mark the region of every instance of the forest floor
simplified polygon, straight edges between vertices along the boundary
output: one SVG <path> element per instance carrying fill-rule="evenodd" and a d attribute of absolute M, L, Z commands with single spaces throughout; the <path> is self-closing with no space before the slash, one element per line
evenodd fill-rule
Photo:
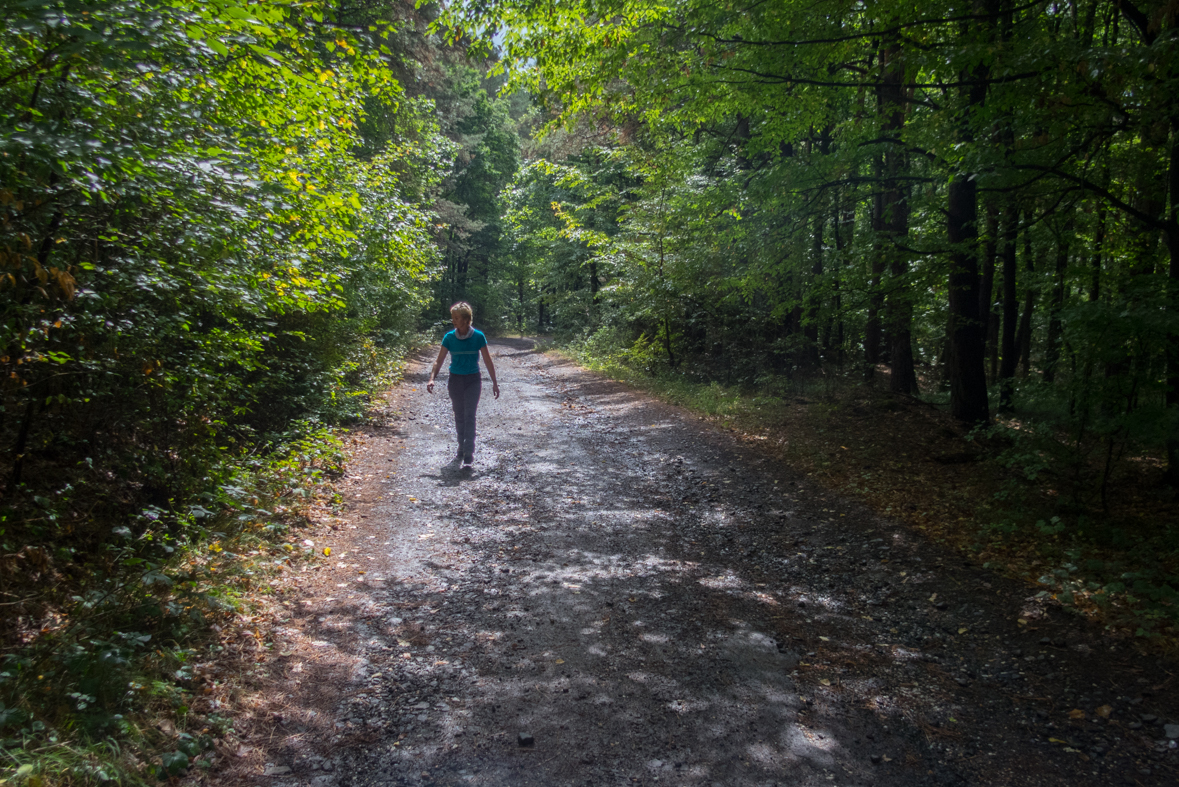
<path fill-rule="evenodd" d="M 1179 703 L 1174 662 L 1143 653 L 1035 596 L 1028 584 L 994 574 L 918 530 L 830 492 L 779 459 L 766 440 L 743 437 L 535 349 L 524 339 L 492 342 L 503 396 L 494 401 L 485 382 L 475 467 L 464 471 L 454 460 L 453 421 L 445 392 L 425 393 L 428 355 L 421 355 L 379 408 L 384 417 L 358 437 L 337 513 L 303 535 L 321 557 L 279 581 L 271 610 L 274 642 L 268 676 L 254 679 L 254 715 L 241 719 L 212 772 L 191 780 L 220 785 L 347 787 L 354 785 L 750 785 L 1173 785 L 1179 775 Z"/>

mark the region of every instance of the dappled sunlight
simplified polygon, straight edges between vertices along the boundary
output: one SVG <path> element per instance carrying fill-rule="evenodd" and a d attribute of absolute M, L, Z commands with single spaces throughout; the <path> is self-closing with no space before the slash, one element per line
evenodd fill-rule
<path fill-rule="evenodd" d="M 566 401 L 540 456 L 533 448 L 536 436 L 505 431 L 485 474 L 458 489 L 423 479 L 394 505 L 407 516 L 386 519 L 396 530 L 380 548 L 400 559 L 381 572 L 386 582 L 346 582 L 331 614 L 316 622 L 316 639 L 332 646 L 307 650 L 363 662 L 373 675 L 364 697 L 341 700 L 350 708 L 388 707 L 382 712 L 344 711 L 338 735 L 372 736 L 363 756 L 396 784 L 553 787 L 578 784 L 655 783 L 694 787 L 838 784 L 916 784 L 938 768 L 937 751 L 923 743 L 927 730 L 966 718 L 970 710 L 945 689 L 958 685 L 952 666 L 930 652 L 952 635 L 945 623 L 916 636 L 897 621 L 899 602 L 931 604 L 930 571 L 903 556 L 904 544 L 888 533 L 876 538 L 821 527 L 797 513 L 787 518 L 761 494 L 725 494 L 727 478 L 752 490 L 766 481 L 738 475 L 718 457 L 706 479 L 722 500 L 680 505 L 671 481 L 680 470 L 644 441 L 650 419 L 633 425 L 619 441 L 589 423 L 608 405 L 595 400 L 593 414 L 567 390 L 548 402 Z M 343 594 L 371 593 L 382 602 L 364 607 Z M 597 460 L 621 452 L 606 474 Z M 921 766 L 898 771 L 912 751 Z M 354 635 L 352 652 L 336 638 Z"/>
<path fill-rule="evenodd" d="M 745 584 L 739 577 L 732 573 L 727 573 L 710 577 L 705 577 L 698 580 L 698 583 L 703 586 L 715 590 L 734 590 L 742 588 Z"/>

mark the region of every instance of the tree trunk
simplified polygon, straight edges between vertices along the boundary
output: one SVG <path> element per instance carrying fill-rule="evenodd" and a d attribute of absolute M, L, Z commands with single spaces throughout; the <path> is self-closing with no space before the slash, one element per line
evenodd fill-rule
<path fill-rule="evenodd" d="M 1033 282 L 1035 267 L 1030 231 L 1024 230 L 1024 247 L 1025 269 L 1028 275 L 1025 284 L 1023 310 L 1016 339 L 1022 376 L 1027 377 L 1030 373 L 1030 359 L 1032 324 L 1033 313 L 1039 293 Z M 1033 216 L 1030 209 L 1027 214 L 1028 226 L 1030 227 Z"/>
<path fill-rule="evenodd" d="M 806 365 L 813 369 L 819 368 L 821 361 L 819 349 L 819 331 L 821 292 L 820 282 L 823 272 L 823 242 L 825 227 L 825 216 L 819 212 L 814 218 L 814 229 L 812 243 L 812 285 L 806 289 L 805 297 L 807 302 L 806 313 L 803 322 L 803 330 L 806 342 L 803 358 Z"/>
<path fill-rule="evenodd" d="M 985 325 L 980 309 L 981 286 L 978 255 L 978 201 L 976 180 L 966 171 L 954 172 L 948 188 L 947 213 L 947 235 L 952 248 L 948 280 L 951 344 L 949 376 L 950 380 L 950 406 L 952 417 L 969 424 L 984 424 L 990 419 L 985 369 Z M 960 141 L 973 142 L 972 118 L 983 108 L 987 91 L 988 70 L 984 64 L 962 73 L 966 86 L 961 89 L 964 108 L 959 135 Z M 980 0 L 974 5 L 979 14 L 995 18 L 995 0 Z"/>
<path fill-rule="evenodd" d="M 907 285 L 908 261 L 905 253 L 898 246 L 909 234 L 909 210 L 907 190 L 899 178 L 907 169 L 907 153 L 899 142 L 905 121 L 904 66 L 900 44 L 894 40 L 880 51 L 881 80 L 877 95 L 882 137 L 898 142 L 887 142 L 883 157 L 883 178 L 879 188 L 880 213 L 878 230 L 883 232 L 882 250 L 889 263 L 890 280 L 886 300 L 890 346 L 890 389 L 895 393 L 914 394 L 918 392 L 913 359 L 911 330 L 913 311 L 911 296 Z"/>
<path fill-rule="evenodd" d="M 1049 310 L 1049 317 L 1046 342 L 1044 372 L 1043 377 L 1046 382 L 1054 382 L 1056 369 L 1060 358 L 1062 331 L 1061 313 L 1066 299 L 1066 274 L 1069 251 L 1069 245 L 1066 237 L 1062 237 L 1058 244 L 1053 280 L 1053 287 L 1048 306 Z"/>
<path fill-rule="evenodd" d="M 1170 287 L 1168 307 L 1172 313 L 1179 311 L 1179 118 L 1173 118 L 1171 124 L 1171 142 L 1168 183 L 1169 205 L 1167 216 L 1168 228 L 1164 235 L 1169 255 L 1168 275 Z M 1179 332 L 1172 331 L 1167 344 L 1167 369 L 1165 403 L 1171 411 L 1179 410 Z M 1176 423 L 1179 419 L 1173 418 L 1171 430 L 1165 442 L 1168 462 L 1165 473 L 1166 483 L 1179 488 L 1179 427 Z"/>
<path fill-rule="evenodd" d="M 880 362 L 880 352 L 882 335 L 881 316 L 884 305 L 884 295 L 881 289 L 881 283 L 885 267 L 882 249 L 881 235 L 884 231 L 883 206 L 883 196 L 878 192 L 874 200 L 871 221 L 874 238 L 870 258 L 870 271 L 869 294 L 864 341 L 864 377 L 869 381 L 874 378 L 876 365 Z M 883 156 L 879 156 L 875 164 L 877 178 L 883 176 L 884 166 Z"/>
<path fill-rule="evenodd" d="M 985 423 L 990 419 L 984 363 L 984 338 L 982 316 L 979 312 L 980 281 L 977 256 L 977 188 L 974 181 L 960 173 L 949 185 L 947 222 L 948 238 L 953 247 L 949 280 L 949 302 L 951 318 L 951 346 L 949 371 L 951 394 L 951 413 L 958 420 L 972 424 Z"/>
<path fill-rule="evenodd" d="M 1002 328 L 1000 344 L 1001 359 L 998 378 L 999 390 L 999 412 L 1010 413 L 1014 408 L 1014 378 L 1018 357 L 1016 338 L 1017 323 L 1019 319 L 1017 293 L 1017 264 L 1018 212 L 1014 207 L 1004 207 L 1002 219 L 1002 244 L 1000 254 L 1003 276 L 1002 299 Z"/>
<path fill-rule="evenodd" d="M 986 217 L 986 229 L 982 245 L 982 269 L 980 285 L 980 313 L 985 324 L 985 352 L 989 358 L 989 379 L 994 382 L 998 376 L 999 352 L 999 319 L 994 310 L 994 287 L 999 231 L 998 210 L 994 205 L 988 204 L 985 211 Z"/>
<path fill-rule="evenodd" d="M 670 319 L 665 317 L 664 322 L 664 333 L 665 349 L 667 353 L 669 366 L 673 369 L 677 367 L 677 361 L 673 352 Z"/>
<path fill-rule="evenodd" d="M 1101 291 L 1101 280 L 1103 253 L 1106 231 L 1106 223 L 1108 210 L 1103 202 L 1098 209 L 1097 218 L 1097 225 L 1094 238 L 1094 247 L 1091 259 L 1091 277 L 1089 295 L 1089 302 L 1095 302 L 1100 299 Z"/>

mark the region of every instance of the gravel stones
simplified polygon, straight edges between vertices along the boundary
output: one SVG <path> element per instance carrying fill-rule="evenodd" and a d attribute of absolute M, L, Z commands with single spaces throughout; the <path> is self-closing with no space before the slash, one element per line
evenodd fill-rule
<path fill-rule="evenodd" d="M 1153 691 L 1149 711 L 1173 718 L 1155 669 L 1132 674 L 1101 646 L 1086 654 L 1054 643 L 1073 622 L 1044 609 L 1025 619 L 1025 587 L 982 573 L 922 538 L 798 478 L 767 453 L 765 441 L 741 441 L 538 353 L 522 340 L 493 341 L 503 397 L 481 403 L 479 461 L 466 476 L 447 465 L 454 450 L 444 430 L 450 402 L 422 393 L 423 363 L 412 366 L 390 405 L 418 418 L 368 436 L 372 477 L 358 458 L 344 516 L 373 544 L 371 572 L 387 577 L 381 589 L 367 589 L 371 610 L 331 586 L 336 608 L 318 626 L 361 633 L 352 651 L 369 660 L 369 679 L 333 685 L 336 718 L 353 720 L 335 745 L 313 724 L 300 740 L 336 758 L 339 787 L 421 787 L 427 784 L 532 787 L 658 783 L 755 787 L 836 783 L 904 787 L 944 784 L 1006 784 L 1020 787 L 1115 783 L 1128 772 L 1147 785 L 1163 785 L 1170 752 L 1155 750 L 1160 728 L 1129 730 L 1139 708 L 1116 697 Z M 368 563 L 364 550 L 332 546 L 341 561 Z M 322 772 L 295 760 L 294 778 L 304 784 Z M 1139 688 L 1115 684 L 1127 674 L 1150 677 Z M 1108 720 L 1096 712 L 1106 701 L 1114 708 Z M 337 633 L 315 634 L 335 645 Z"/>

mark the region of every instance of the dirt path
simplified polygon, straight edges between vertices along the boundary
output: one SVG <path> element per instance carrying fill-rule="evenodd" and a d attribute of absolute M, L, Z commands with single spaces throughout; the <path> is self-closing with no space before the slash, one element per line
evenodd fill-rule
<path fill-rule="evenodd" d="M 773 461 L 759 443 L 739 439 L 550 357 L 534 353 L 526 340 L 492 343 L 504 396 L 496 403 L 485 385 L 475 468 L 458 469 L 448 397 L 424 393 L 426 363 L 421 359 L 390 399 L 391 422 L 369 435 L 351 470 L 330 564 L 293 607 L 288 633 L 308 638 L 280 659 L 289 694 L 275 724 L 268 773 L 250 783 L 278 785 L 473 785 L 557 787 L 563 785 L 980 785 L 1175 784 L 1179 706 L 1168 665 L 1142 659 L 1025 598 L 1030 592 L 950 555 L 856 505 L 824 494 Z"/>

